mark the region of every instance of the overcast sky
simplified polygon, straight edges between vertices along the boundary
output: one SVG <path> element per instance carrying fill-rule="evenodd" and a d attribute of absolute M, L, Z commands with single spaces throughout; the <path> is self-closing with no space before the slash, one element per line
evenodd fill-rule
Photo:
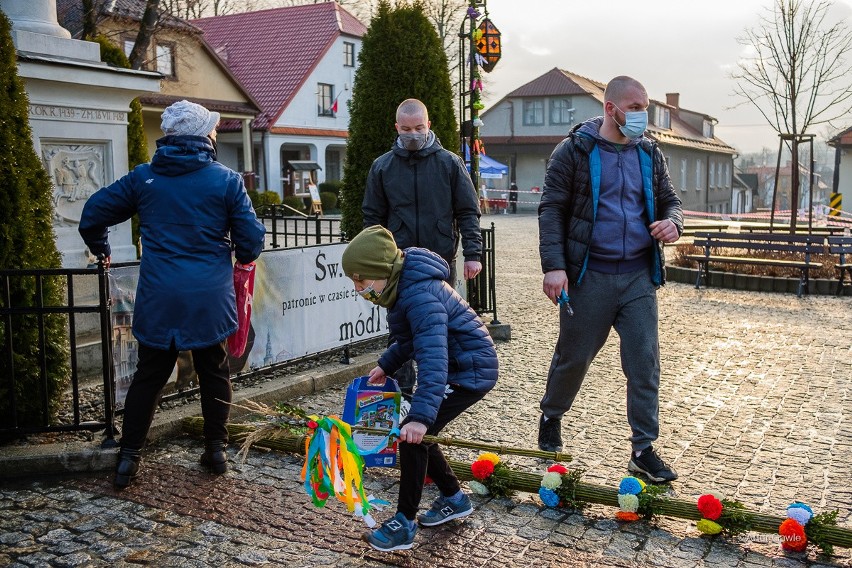
<path fill-rule="evenodd" d="M 778 137 L 751 103 L 732 108 L 743 100 L 733 95 L 735 81 L 729 77 L 744 49 L 737 41 L 746 28 L 754 28 L 773 0 L 716 0 L 712 2 L 691 0 L 652 0 L 646 3 L 629 0 L 487 0 L 489 17 L 502 33 L 503 56 L 491 73 L 485 75 L 485 103 L 493 104 L 510 91 L 556 67 L 603 82 L 622 74 L 633 76 L 645 85 L 650 98 L 665 101 L 666 92 L 680 92 L 680 105 L 684 108 L 708 114 L 718 119 L 717 136 L 743 153 L 759 151 L 765 146 L 777 152 Z M 836 0 L 835 13 L 844 15 L 852 28 L 852 0 Z M 815 133 L 822 136 L 828 127 L 818 126 Z M 849 123 L 838 125 L 841 129 L 852 125 L 852 116 Z"/>

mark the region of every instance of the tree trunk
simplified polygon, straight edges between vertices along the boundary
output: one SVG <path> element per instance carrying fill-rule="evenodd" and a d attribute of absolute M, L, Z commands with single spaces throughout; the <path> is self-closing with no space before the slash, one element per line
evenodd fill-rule
<path fill-rule="evenodd" d="M 146 0 L 146 5 L 138 34 L 129 58 L 132 69 L 139 70 L 145 62 L 151 40 L 159 19 L 159 4 L 160 0 Z"/>
<path fill-rule="evenodd" d="M 798 208 L 800 175 L 798 154 L 799 142 L 798 137 L 794 137 L 792 141 L 791 150 L 792 159 L 791 170 L 791 200 L 790 204 L 791 210 L 790 231 L 791 235 L 796 233 L 796 227 Z"/>

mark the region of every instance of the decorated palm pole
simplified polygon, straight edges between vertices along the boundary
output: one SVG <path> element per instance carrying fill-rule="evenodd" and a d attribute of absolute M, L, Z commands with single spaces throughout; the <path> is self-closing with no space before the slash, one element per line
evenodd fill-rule
<path fill-rule="evenodd" d="M 485 105 L 482 100 L 482 73 L 491 72 L 501 56 L 500 32 L 488 17 L 487 0 L 469 0 L 466 17 L 460 35 L 460 53 L 465 53 L 465 41 L 467 45 L 468 58 L 467 65 L 460 65 L 460 98 L 461 152 L 468 153 L 464 150 L 469 148 L 470 175 L 475 188 L 479 189 L 479 155 L 484 153 L 484 146 L 480 137 L 479 129 L 484 124 L 479 116 Z M 468 72 L 465 77 L 466 68 Z"/>

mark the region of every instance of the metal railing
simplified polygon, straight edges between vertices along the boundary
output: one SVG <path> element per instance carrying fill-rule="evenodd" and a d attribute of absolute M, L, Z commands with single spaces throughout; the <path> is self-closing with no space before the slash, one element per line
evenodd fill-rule
<path fill-rule="evenodd" d="M 496 268 L 495 225 L 491 222 L 491 228 L 481 229 L 482 241 L 482 254 L 481 258 L 482 270 L 476 278 L 467 281 L 467 292 L 468 302 L 477 314 L 481 315 L 490 313 L 493 317 L 490 324 L 500 324 L 497 315 L 496 284 Z"/>
<path fill-rule="evenodd" d="M 290 215 L 290 208 L 285 205 L 265 205 L 257 208 L 256 212 L 259 220 L 267 227 L 267 238 L 271 237 L 270 248 L 288 248 L 338 242 L 345 240 L 340 228 L 341 220 L 337 218 L 315 216 L 311 217 Z"/>
<path fill-rule="evenodd" d="M 0 392 L 6 392 L 5 400 L 0 400 L 0 405 L 6 410 L 0 421 L 0 434 L 14 436 L 43 432 L 92 431 L 104 430 L 106 437 L 102 445 L 106 447 L 114 446 L 115 426 L 114 383 L 112 356 L 111 320 L 108 273 L 100 262 L 95 269 L 52 269 L 0 270 L 3 296 L 0 305 L 4 337 L 3 356 L 7 373 L 0 377 Z M 103 416 L 84 420 L 81 413 L 75 316 L 81 314 L 99 314 L 101 358 L 103 368 Z M 65 318 L 70 359 L 70 389 L 72 412 L 70 423 L 63 423 L 51 416 L 50 385 L 51 379 L 48 375 L 46 320 L 52 316 Z M 16 317 L 34 317 L 38 330 L 38 384 L 19 385 L 20 378 L 15 368 L 16 357 L 21 356 L 15 352 L 14 321 Z M 33 306 L 16 306 L 12 304 L 12 286 L 14 279 L 30 278 L 34 280 L 37 304 Z M 75 304 L 75 277 L 96 277 L 98 286 L 98 304 Z M 32 413 L 28 413 L 25 421 L 19 412 L 19 389 L 22 385 L 29 392 L 37 391 L 41 409 L 37 421 Z M 60 305 L 46 305 L 43 292 L 45 278 L 64 279 L 65 302 Z"/>
<path fill-rule="evenodd" d="M 113 358 L 113 336 L 112 303 L 110 295 L 109 270 L 100 262 L 96 268 L 78 269 L 0 270 L 0 281 L 2 296 L 0 303 L 3 337 L 3 354 L 9 373 L 0 374 L 0 408 L 5 409 L 0 419 L 0 437 L 17 437 L 40 432 L 104 431 L 103 447 L 115 446 L 116 427 L 115 420 L 120 411 L 116 411 L 115 398 L 115 370 Z M 19 414 L 18 386 L 15 371 L 15 340 L 12 336 L 14 317 L 34 317 L 38 330 L 39 381 L 37 385 L 26 385 L 28 389 L 39 389 L 41 410 L 38 422 L 34 424 L 30 416 L 26 425 Z M 83 417 L 81 409 L 80 380 L 77 356 L 78 343 L 75 316 L 82 314 L 98 314 L 99 325 L 103 408 L 102 416 Z M 53 315 L 65 318 L 70 361 L 70 394 L 72 410 L 70 419 L 63 422 L 50 418 L 49 384 L 45 327 L 46 318 Z M 493 222 L 490 228 L 481 230 L 483 243 L 482 258 L 483 269 L 476 278 L 467 282 L 468 302 L 478 314 L 492 313 L 492 324 L 497 324 L 495 262 L 495 231 Z M 348 363 L 350 359 L 350 349 L 368 345 L 376 338 L 334 349 L 238 374 L 231 378 L 237 382 L 276 370 L 314 357 L 331 354 L 335 351 L 342 354 L 341 362 Z M 38 302 L 36 306 L 12 306 L 12 281 L 17 278 L 33 278 Z M 81 304 L 75 303 L 75 277 L 97 278 L 98 303 Z M 45 305 L 42 289 L 45 278 L 64 278 L 65 302 L 60 305 Z M 338 219 L 319 219 L 326 223 L 325 230 L 314 225 L 311 237 L 330 243 L 342 240 Z M 198 387 L 178 391 L 163 397 L 163 401 L 192 395 L 198 392 Z M 131 262 L 113 265 L 117 267 L 135 264 Z M 313 224 L 317 219 L 306 219 Z"/>

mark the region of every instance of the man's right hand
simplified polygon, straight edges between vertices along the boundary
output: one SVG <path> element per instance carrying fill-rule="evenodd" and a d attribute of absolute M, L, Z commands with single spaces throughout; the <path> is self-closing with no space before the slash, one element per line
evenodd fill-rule
<path fill-rule="evenodd" d="M 564 289 L 567 294 L 569 285 L 566 270 L 553 270 L 545 273 L 543 283 L 543 291 L 548 298 L 552 301 L 554 305 L 557 305 L 559 296 Z"/>

